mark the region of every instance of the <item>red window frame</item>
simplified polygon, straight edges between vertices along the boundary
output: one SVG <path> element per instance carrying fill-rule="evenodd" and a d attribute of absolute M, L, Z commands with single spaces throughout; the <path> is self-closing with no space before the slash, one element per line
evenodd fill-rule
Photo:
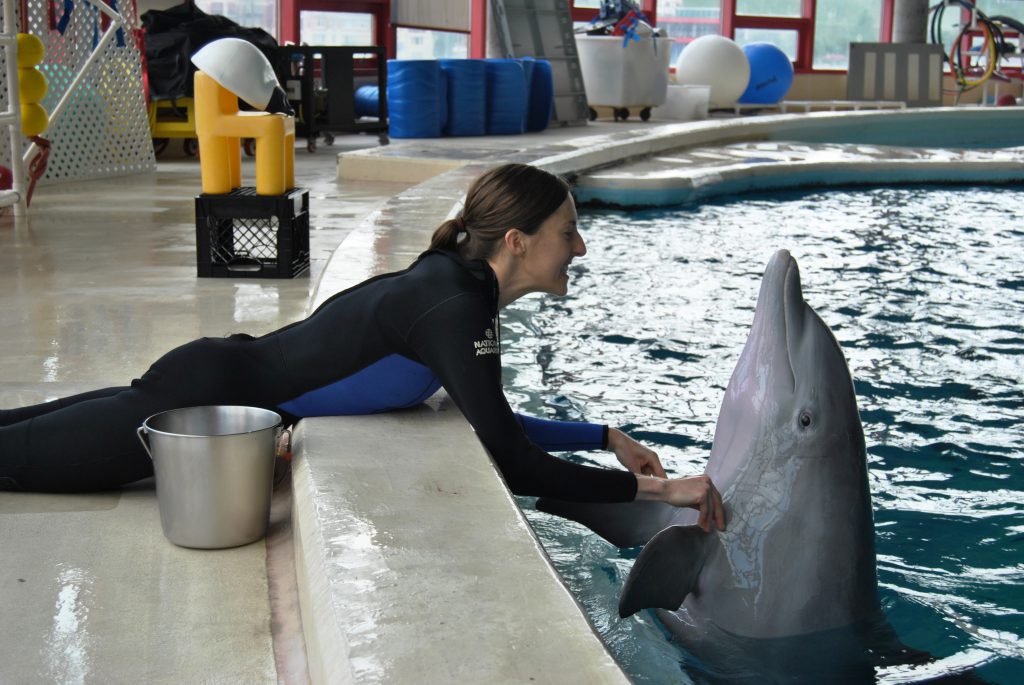
<path fill-rule="evenodd" d="M 797 53 L 794 62 L 794 69 L 800 72 L 811 71 L 813 63 L 814 31 L 816 4 L 815 0 L 801 0 L 801 17 L 785 17 L 741 15 L 736 12 L 737 0 L 722 0 L 722 35 L 735 39 L 736 29 L 750 29 L 791 30 L 797 32 Z"/>
<path fill-rule="evenodd" d="M 734 39 L 736 28 L 780 29 L 797 31 L 797 53 L 794 67 L 797 72 L 846 73 L 842 70 L 813 70 L 814 28 L 816 12 L 816 0 L 801 0 L 801 17 L 781 17 L 742 15 L 736 13 L 737 0 L 721 0 L 721 34 Z M 390 0 L 280 0 L 280 18 L 279 41 L 299 42 L 299 14 L 301 10 L 365 12 L 374 15 L 376 44 L 385 47 L 389 58 L 395 57 L 396 26 L 391 24 Z M 489 0 L 471 0 L 470 57 L 481 58 L 486 55 L 486 21 Z M 882 15 L 879 41 L 891 41 L 893 25 L 893 8 L 895 0 L 880 0 Z M 575 22 L 587 22 L 596 17 L 599 11 L 591 8 L 577 8 L 573 2 L 571 14 Z M 657 20 L 657 0 L 640 0 L 640 6 L 656 26 Z"/>
<path fill-rule="evenodd" d="M 300 12 L 304 10 L 311 11 L 338 11 L 367 13 L 374 15 L 375 37 L 375 44 L 385 47 L 388 58 L 394 58 L 396 53 L 396 26 L 390 22 L 391 13 L 390 0 L 280 0 L 280 26 L 278 40 L 282 42 L 299 43 Z M 471 0 L 470 56 L 474 58 L 482 58 L 486 56 L 486 20 L 488 8 L 488 0 Z"/>
<path fill-rule="evenodd" d="M 470 57 L 474 59 L 482 59 L 486 57 L 487 33 L 488 0 L 471 0 L 471 23 L 470 46 Z"/>

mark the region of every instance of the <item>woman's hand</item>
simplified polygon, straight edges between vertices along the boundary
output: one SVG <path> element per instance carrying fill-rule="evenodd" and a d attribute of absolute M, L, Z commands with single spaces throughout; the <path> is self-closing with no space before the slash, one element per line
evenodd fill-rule
<path fill-rule="evenodd" d="M 695 508 L 699 511 L 698 525 L 706 532 L 710 532 L 713 521 L 719 531 L 725 529 L 725 513 L 721 497 L 708 475 L 674 479 L 664 479 L 637 475 L 638 487 L 636 500 L 648 500 L 661 501 L 674 506 Z"/>
<path fill-rule="evenodd" d="M 656 453 L 633 439 L 618 429 L 609 428 L 608 435 L 608 448 L 613 451 L 620 462 L 625 468 L 636 474 L 666 478 L 666 473 Z"/>

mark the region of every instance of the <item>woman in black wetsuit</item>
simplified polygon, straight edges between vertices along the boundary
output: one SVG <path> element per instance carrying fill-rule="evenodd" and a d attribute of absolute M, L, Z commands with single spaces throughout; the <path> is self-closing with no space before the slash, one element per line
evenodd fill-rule
<path fill-rule="evenodd" d="M 430 248 L 405 270 L 376 277 L 331 297 L 306 319 L 259 337 L 202 338 L 170 351 L 128 387 L 110 388 L 0 413 L 0 490 L 80 492 L 114 488 L 152 475 L 152 463 L 136 438 L 136 429 L 149 416 L 169 409 L 212 404 L 237 404 L 273 409 L 291 423 L 304 416 L 372 413 L 415 405 L 443 386 L 472 425 L 514 493 L 578 501 L 620 502 L 649 498 L 700 509 L 702 526 L 724 525 L 720 496 L 706 476 L 668 480 L 656 454 L 616 429 L 588 423 L 547 421 L 513 414 L 501 388 L 498 309 L 531 291 L 565 295 L 570 261 L 586 253 L 569 187 L 557 177 L 528 165 L 510 164 L 487 171 L 471 185 L 462 212 L 436 229 Z M 612 449 L 627 471 L 605 469 L 569 463 L 546 450 Z"/>

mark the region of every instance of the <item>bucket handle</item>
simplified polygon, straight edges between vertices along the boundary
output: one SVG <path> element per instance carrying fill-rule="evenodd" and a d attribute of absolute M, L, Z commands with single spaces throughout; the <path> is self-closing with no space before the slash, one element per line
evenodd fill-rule
<path fill-rule="evenodd" d="M 282 429 L 279 425 L 276 432 L 275 441 L 276 451 L 283 450 L 280 456 L 290 461 L 292 457 L 291 452 L 291 429 Z M 145 424 L 136 429 L 137 435 L 149 458 L 153 461 L 153 456 L 145 436 L 146 432 Z M 281 439 L 287 436 L 283 442 Z"/>
<path fill-rule="evenodd" d="M 144 435 L 145 431 L 145 427 L 144 425 L 137 428 L 137 433 L 138 437 L 151 461 L 153 460 L 153 456 L 149 446 Z"/>
<path fill-rule="evenodd" d="M 291 444 L 292 432 L 290 428 L 284 429 L 278 426 L 275 438 L 275 458 L 284 458 L 287 462 L 292 460 L 292 453 Z"/>

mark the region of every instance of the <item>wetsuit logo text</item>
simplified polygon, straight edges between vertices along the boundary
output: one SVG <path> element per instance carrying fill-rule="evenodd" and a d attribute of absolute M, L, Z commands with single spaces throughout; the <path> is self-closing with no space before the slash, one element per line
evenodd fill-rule
<path fill-rule="evenodd" d="M 493 331 L 490 329 L 485 330 L 485 339 L 474 341 L 474 348 L 477 356 L 489 354 L 499 354 L 499 347 L 498 342 L 495 338 Z"/>

